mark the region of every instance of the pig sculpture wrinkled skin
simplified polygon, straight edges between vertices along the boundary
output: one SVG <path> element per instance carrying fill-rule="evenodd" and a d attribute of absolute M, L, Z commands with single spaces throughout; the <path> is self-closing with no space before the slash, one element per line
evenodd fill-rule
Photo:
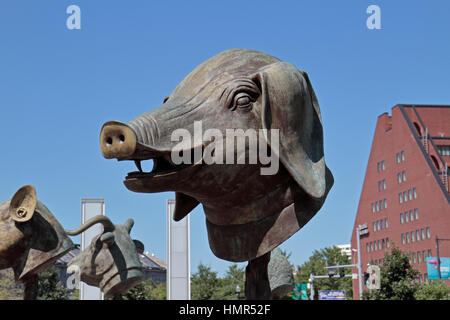
<path fill-rule="evenodd" d="M 306 224 L 322 206 L 333 183 L 333 177 L 324 160 L 322 119 L 317 99 L 307 74 L 294 66 L 262 52 L 243 49 L 230 49 L 210 58 L 192 71 L 164 101 L 162 105 L 141 115 L 127 123 L 110 121 L 103 125 L 100 135 L 101 152 L 106 159 L 135 160 L 139 171 L 128 173 L 124 183 L 130 191 L 146 193 L 175 191 L 175 205 L 174 220 L 180 220 L 201 203 L 205 212 L 209 243 L 212 250 L 217 257 L 231 261 L 250 261 L 261 258 L 265 267 L 255 273 L 266 272 L 269 259 L 264 256 L 291 236 Z M 173 130 L 182 128 L 188 130 L 193 137 L 191 145 L 186 147 L 182 152 L 215 148 L 213 139 L 209 140 L 194 134 L 195 123 L 201 121 L 203 130 L 213 128 L 219 130 L 225 137 L 227 129 L 276 129 L 279 133 L 279 142 L 271 140 L 272 135 L 265 135 L 266 143 L 279 162 L 279 170 L 273 175 L 261 175 L 262 164 L 206 164 L 202 159 L 191 164 L 175 164 L 170 154 L 180 142 L 172 139 Z M 152 172 L 142 172 L 141 161 L 154 160 L 154 166 Z M 224 152 L 228 152 L 236 146 L 226 144 Z M 237 157 L 239 151 L 231 150 Z"/>
<path fill-rule="evenodd" d="M 52 265 L 57 259 L 65 254 L 73 247 L 73 243 L 66 235 L 62 227 L 47 207 L 37 200 L 35 187 L 28 185 L 19 189 L 11 199 L 0 204 L 0 269 L 12 268 L 14 272 L 16 283 L 25 283 L 25 299 L 35 299 L 37 292 L 37 276 L 39 272 Z"/>
<path fill-rule="evenodd" d="M 123 293 L 134 287 L 139 283 L 144 280 L 144 275 L 138 253 L 142 253 L 144 249 L 143 245 L 140 241 L 131 239 L 130 232 L 134 223 L 132 219 L 128 219 L 124 225 L 115 225 L 105 216 L 100 215 L 94 217 L 87 221 L 78 229 L 71 231 L 65 231 L 69 235 L 74 236 L 79 234 L 95 224 L 100 222 L 103 226 L 103 232 L 94 238 L 89 246 L 69 262 L 67 273 L 77 273 L 81 280 L 89 285 L 99 287 L 107 298 L 114 297 Z"/>

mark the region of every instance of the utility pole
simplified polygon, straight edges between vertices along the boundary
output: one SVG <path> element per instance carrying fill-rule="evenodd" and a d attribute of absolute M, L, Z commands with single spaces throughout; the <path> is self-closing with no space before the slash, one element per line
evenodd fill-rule
<path fill-rule="evenodd" d="M 360 236 L 368 233 L 367 223 L 362 225 L 358 225 L 356 230 L 357 236 L 357 242 L 358 266 L 358 274 L 359 294 L 359 298 L 361 301 L 362 297 L 362 292 L 363 288 L 362 281 L 362 272 L 361 259 L 360 240 Z"/>

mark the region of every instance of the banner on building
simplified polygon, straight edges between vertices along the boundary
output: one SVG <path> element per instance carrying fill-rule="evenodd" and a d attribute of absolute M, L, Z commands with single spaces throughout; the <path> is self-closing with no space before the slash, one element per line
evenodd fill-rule
<path fill-rule="evenodd" d="M 427 257 L 426 259 L 427 265 L 428 279 L 432 280 L 435 279 L 439 279 L 438 266 L 438 262 L 437 257 Z M 441 277 L 439 277 L 443 280 L 447 280 L 449 279 L 450 269 L 450 258 L 446 257 L 441 257 L 440 260 L 440 269 Z"/>

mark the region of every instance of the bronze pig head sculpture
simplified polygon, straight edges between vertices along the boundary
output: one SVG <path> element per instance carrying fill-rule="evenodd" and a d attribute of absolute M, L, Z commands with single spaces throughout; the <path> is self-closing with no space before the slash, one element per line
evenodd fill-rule
<path fill-rule="evenodd" d="M 39 272 L 53 264 L 57 259 L 65 254 L 73 247 L 73 242 L 66 236 L 62 227 L 49 210 L 41 202 L 37 200 L 35 187 L 28 185 L 19 189 L 11 199 L 0 204 L 0 269 L 12 268 L 15 275 L 15 279 L 17 283 L 23 283 L 35 277 Z"/>
<path fill-rule="evenodd" d="M 72 231 L 66 231 L 67 235 L 76 236 L 95 224 L 100 223 L 103 225 L 103 232 L 93 238 L 89 246 L 69 262 L 67 273 L 77 273 L 81 281 L 93 286 L 99 287 L 106 297 L 112 297 L 125 292 L 144 280 L 144 275 L 138 253 L 142 253 L 144 249 L 143 245 L 140 241 L 131 239 L 130 233 L 134 223 L 133 219 L 128 219 L 124 225 L 115 225 L 105 216 L 100 215 L 94 217 L 87 221 L 77 229 Z"/>
<path fill-rule="evenodd" d="M 100 135 L 101 150 L 104 158 L 135 161 L 139 171 L 129 173 L 123 183 L 130 191 L 146 193 L 175 191 L 175 205 L 174 220 L 180 220 L 201 202 L 206 216 L 209 243 L 214 254 L 220 258 L 236 262 L 249 260 L 259 257 L 275 248 L 305 225 L 322 206 L 333 183 L 333 176 L 324 161 L 322 121 L 318 102 L 307 74 L 294 66 L 262 52 L 242 49 L 230 49 L 210 58 L 192 71 L 174 90 L 159 107 L 143 114 L 127 123 L 109 121 L 103 125 Z M 203 129 L 213 129 L 216 137 L 220 134 L 226 135 L 228 129 L 264 131 L 262 136 L 266 146 L 259 146 L 259 150 L 266 151 L 281 164 L 274 174 L 262 174 L 261 168 L 267 168 L 267 163 L 205 163 L 204 156 L 207 149 L 210 155 L 219 150 L 232 153 L 237 160 L 243 151 L 237 149 L 234 142 L 219 145 L 217 140 L 196 134 L 199 122 Z M 194 154 L 200 149 L 200 157 L 196 157 L 189 163 L 176 163 L 173 158 L 174 150 L 181 155 Z M 173 132 L 181 128 L 192 134 L 193 139 L 184 144 L 173 138 Z M 152 172 L 143 172 L 140 162 L 153 158 L 154 166 Z M 244 159 L 249 159 L 245 152 L 250 146 L 246 141 L 244 151 Z M 279 135 L 267 134 L 275 130 Z"/>

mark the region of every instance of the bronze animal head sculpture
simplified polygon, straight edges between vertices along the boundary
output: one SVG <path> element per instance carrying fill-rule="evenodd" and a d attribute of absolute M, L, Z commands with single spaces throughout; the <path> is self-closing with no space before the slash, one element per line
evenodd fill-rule
<path fill-rule="evenodd" d="M 15 279 L 17 283 L 25 283 L 30 280 L 35 278 L 39 272 L 53 264 L 57 259 L 65 254 L 73 247 L 73 243 L 66 235 L 62 227 L 45 205 L 37 200 L 35 187 L 28 185 L 19 189 L 11 199 L 0 204 L 0 269 L 10 268 L 14 269 Z"/>
<path fill-rule="evenodd" d="M 113 297 L 129 290 L 145 279 L 138 253 L 143 253 L 144 247 L 140 241 L 131 239 L 130 233 L 134 223 L 133 219 L 129 219 L 122 225 L 115 225 L 105 216 L 100 215 L 92 218 L 75 230 L 65 232 L 72 236 L 78 235 L 95 224 L 100 223 L 103 225 L 103 232 L 94 238 L 89 246 L 69 262 L 67 271 L 69 274 L 77 272 L 81 280 L 89 285 L 99 287 L 106 297 Z"/>
<path fill-rule="evenodd" d="M 212 57 L 193 70 L 174 90 L 159 107 L 143 114 L 127 123 L 109 121 L 103 125 L 100 136 L 101 151 L 106 159 L 135 160 L 139 171 L 129 173 L 123 183 L 131 191 L 147 193 L 167 191 L 175 191 L 176 200 L 174 218 L 179 221 L 201 202 L 204 208 L 210 246 L 216 256 L 231 261 L 247 261 L 264 255 L 282 243 L 306 224 L 322 206 L 333 183 L 333 176 L 324 161 L 322 121 L 318 102 L 307 74 L 294 66 L 262 52 L 242 49 L 231 49 Z M 244 144 L 244 150 L 236 148 L 235 141 L 219 145 L 218 139 L 210 138 L 226 134 L 229 129 L 263 132 L 262 139 L 267 145 L 259 146 L 259 150 L 264 151 L 281 164 L 274 174 L 262 174 L 262 169 L 267 168 L 267 164 L 246 162 L 226 164 L 219 162 L 205 163 L 205 151 L 214 156 L 220 150 L 233 155 L 234 159 L 249 160 L 252 155 L 244 153 L 251 147 L 248 141 Z M 182 129 L 190 133 L 193 138 L 180 144 L 174 137 L 174 131 Z M 143 172 L 140 163 L 153 158 L 154 166 L 152 172 Z M 182 157 L 196 155 L 190 163 L 174 161 L 174 150 Z M 212 129 L 207 137 L 197 134 L 199 125 L 204 129 Z M 279 135 L 269 134 L 273 130 Z"/>

